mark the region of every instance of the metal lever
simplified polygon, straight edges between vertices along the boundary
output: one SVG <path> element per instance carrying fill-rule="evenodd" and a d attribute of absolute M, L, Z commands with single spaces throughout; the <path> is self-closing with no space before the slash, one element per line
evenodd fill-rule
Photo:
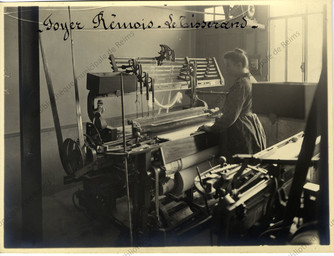
<path fill-rule="evenodd" d="M 201 185 L 204 190 L 205 193 L 203 193 L 203 197 L 205 204 L 208 214 L 210 214 L 210 211 L 206 196 L 207 189 L 205 188 L 200 174 L 199 168 L 200 167 L 196 166 L 196 171 L 199 178 L 200 185 Z"/>
<path fill-rule="evenodd" d="M 143 116 L 143 77 L 142 66 L 143 65 L 139 64 L 139 69 L 138 76 L 140 84 L 140 88 L 141 102 L 141 106 L 142 118 Z"/>
<path fill-rule="evenodd" d="M 146 88 L 146 92 L 147 108 L 147 112 L 149 117 L 149 103 L 148 105 L 149 101 L 149 84 L 148 77 L 149 79 L 148 74 L 149 73 L 145 72 L 145 80 L 144 85 Z"/>
<path fill-rule="evenodd" d="M 152 113 L 154 118 L 155 110 L 155 102 L 154 89 L 155 91 L 154 86 L 154 79 L 152 78 L 150 78 L 151 87 L 152 95 Z"/>
<path fill-rule="evenodd" d="M 116 63 L 115 58 L 113 54 L 110 54 L 109 57 L 110 62 L 112 70 L 115 72 L 118 72 L 118 68 Z"/>

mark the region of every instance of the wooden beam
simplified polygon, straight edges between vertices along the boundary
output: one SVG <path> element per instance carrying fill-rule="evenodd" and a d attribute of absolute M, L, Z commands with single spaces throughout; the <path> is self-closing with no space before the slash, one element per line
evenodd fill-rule
<path fill-rule="evenodd" d="M 22 207 L 22 243 L 27 247 L 35 247 L 39 245 L 42 240 L 42 195 L 41 154 L 40 123 L 40 108 L 39 53 L 38 35 L 39 25 L 39 11 L 38 7 L 19 7 L 18 41 L 19 45 L 19 81 L 20 103 L 20 133 L 21 155 L 21 189 L 22 199 L 21 203 Z"/>

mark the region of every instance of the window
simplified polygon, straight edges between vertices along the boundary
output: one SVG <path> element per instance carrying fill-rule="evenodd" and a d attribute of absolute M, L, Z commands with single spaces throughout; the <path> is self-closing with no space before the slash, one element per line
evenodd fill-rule
<path fill-rule="evenodd" d="M 223 6 L 214 6 L 216 7 L 205 8 L 204 11 L 205 12 L 204 17 L 204 21 L 208 22 L 209 21 L 220 21 L 225 20 L 224 9 L 223 11 Z"/>
<path fill-rule="evenodd" d="M 320 75 L 322 64 L 322 36 L 323 22 L 322 5 L 313 3 L 312 5 L 296 6 L 289 8 L 286 6 L 270 6 L 269 33 L 269 54 L 270 58 L 269 67 L 269 80 L 275 82 L 318 82 Z"/>

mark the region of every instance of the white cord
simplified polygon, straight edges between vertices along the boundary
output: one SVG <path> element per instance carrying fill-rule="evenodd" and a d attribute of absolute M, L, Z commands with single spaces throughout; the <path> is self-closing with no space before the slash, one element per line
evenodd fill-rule
<path fill-rule="evenodd" d="M 181 103 L 182 101 L 183 96 L 181 92 L 177 92 L 177 93 L 173 98 L 171 103 L 164 105 L 159 102 L 156 98 L 155 96 L 155 104 L 159 107 L 164 109 L 168 109 L 172 107 L 177 103 Z M 148 105 L 151 109 L 153 106 L 153 105 L 152 101 L 150 101 L 149 100 Z"/>

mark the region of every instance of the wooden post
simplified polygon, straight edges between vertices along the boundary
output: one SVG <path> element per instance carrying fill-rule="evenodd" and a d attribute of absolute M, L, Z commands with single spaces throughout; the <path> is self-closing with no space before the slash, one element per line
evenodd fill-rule
<path fill-rule="evenodd" d="M 42 240 L 42 195 L 41 154 L 40 123 L 40 107 L 39 54 L 38 34 L 39 26 L 39 11 L 38 7 L 19 7 L 18 41 L 19 47 L 19 81 L 20 103 L 20 133 L 21 155 L 21 178 L 22 208 L 22 241 L 25 246 L 30 247 L 38 246 Z"/>

